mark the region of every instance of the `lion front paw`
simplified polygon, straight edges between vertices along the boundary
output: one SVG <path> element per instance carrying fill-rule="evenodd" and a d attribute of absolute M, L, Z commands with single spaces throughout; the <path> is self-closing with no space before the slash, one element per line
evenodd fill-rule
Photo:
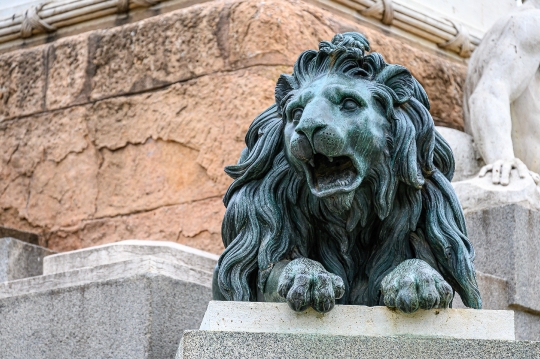
<path fill-rule="evenodd" d="M 345 289 L 343 281 L 340 277 L 325 270 L 321 264 L 315 261 L 305 258 L 299 258 L 290 262 L 284 269 L 278 281 L 278 293 L 281 297 L 286 298 L 287 302 L 292 309 L 298 312 L 303 311 L 310 306 L 317 311 L 323 313 L 328 312 L 335 306 L 335 300 L 341 298 L 344 294 Z"/>
<path fill-rule="evenodd" d="M 396 308 L 405 313 L 412 313 L 420 309 L 448 308 L 452 300 L 453 296 L 452 288 L 435 269 L 422 260 L 418 259 L 411 259 L 403 262 L 385 277 L 382 282 L 381 287 L 384 303 L 388 308 Z"/>

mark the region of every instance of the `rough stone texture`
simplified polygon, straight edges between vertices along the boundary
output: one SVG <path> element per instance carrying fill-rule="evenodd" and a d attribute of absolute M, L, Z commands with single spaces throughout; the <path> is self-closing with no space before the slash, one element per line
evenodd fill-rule
<path fill-rule="evenodd" d="M 524 311 L 518 310 L 514 310 L 515 322 L 515 329 L 517 338 L 523 340 L 528 340 L 540 342 L 540 315 L 537 313 L 531 313 Z"/>
<path fill-rule="evenodd" d="M 55 253 L 42 247 L 41 247 L 18 240 L 14 238 L 5 237 L 0 239 L 0 282 L 6 282 L 29 277 L 40 276 L 43 272 L 43 262 L 45 257 Z"/>
<path fill-rule="evenodd" d="M 147 256 L 116 263 L 26 279 L 0 284 L 0 328 L 10 328 L 0 331 L 0 350 L 5 358 L 23 359 L 36 357 L 43 358 L 121 358 L 162 359 L 173 358 L 184 330 L 198 328 L 211 296 L 211 273 L 184 266 L 157 258 Z"/>
<path fill-rule="evenodd" d="M 128 238 L 141 238 L 153 240 L 163 240 L 181 243 L 198 248 L 204 248 L 215 253 L 220 253 L 222 248 L 220 232 L 221 224 L 225 209 L 220 198 L 212 198 L 185 204 L 162 207 L 155 210 L 130 215 L 84 221 L 73 233 L 70 229 L 62 229 L 50 235 L 48 241 L 50 248 L 76 249 L 118 241 Z"/>
<path fill-rule="evenodd" d="M 43 266 L 43 272 L 45 275 L 70 271 L 87 267 L 91 267 L 125 261 L 140 257 L 150 256 L 172 262 L 189 267 L 198 269 L 206 272 L 212 274 L 217 263 L 219 256 L 175 243 L 141 240 L 127 240 L 110 244 L 53 255 L 45 258 Z"/>
<path fill-rule="evenodd" d="M 517 205 L 509 205 L 466 214 L 466 219 L 469 237 L 476 251 L 475 267 L 478 271 L 506 279 L 509 286 L 509 303 L 521 306 L 540 313 L 540 303 L 537 298 L 540 291 L 540 247 L 538 240 L 540 236 L 540 212 L 527 209 Z"/>
<path fill-rule="evenodd" d="M 514 315 L 512 311 L 466 309 L 422 310 L 412 314 L 406 314 L 383 307 L 375 307 L 343 305 L 336 305 L 329 313 L 321 314 L 312 309 L 301 312 L 295 312 L 285 303 L 267 303 L 211 301 L 203 319 L 200 330 L 217 331 L 307 334 L 357 336 L 406 336 L 472 339 L 515 340 L 514 329 Z"/>
<path fill-rule="evenodd" d="M 40 245 L 59 251 L 71 250 L 131 238 L 141 238 L 174 241 L 217 253 L 221 253 L 220 225 L 224 210 L 220 200 L 230 182 L 222 167 L 236 162 L 243 145 L 244 134 L 255 116 L 273 103 L 275 82 L 281 73 L 287 73 L 302 50 L 316 48 L 319 40 L 329 40 L 336 32 L 361 31 L 371 40 L 373 49 L 382 53 L 388 60 L 408 66 L 426 89 L 432 100 L 432 112 L 437 123 L 462 129 L 460 84 L 464 81 L 465 65 L 431 52 L 414 47 L 402 41 L 297 0 L 236 0 L 209 2 L 125 25 L 64 38 L 49 44 L 0 55 L 0 224 L 40 234 Z"/>
<path fill-rule="evenodd" d="M 48 51 L 47 55 L 48 65 L 48 82 L 46 96 L 46 109 L 51 110 L 61 108 L 71 105 L 88 102 L 87 89 L 90 85 L 87 80 L 87 75 L 91 68 L 87 68 L 88 64 L 88 56 L 91 51 L 89 47 L 89 38 L 86 36 L 81 36 L 75 39 L 73 38 L 66 38 L 56 41 L 53 45 L 46 47 Z"/>
<path fill-rule="evenodd" d="M 0 122 L 7 119 L 39 112 L 45 110 L 46 71 L 47 65 L 45 47 L 38 47 L 34 49 L 17 51 L 0 56 Z"/>
<path fill-rule="evenodd" d="M 538 240 L 540 233 L 540 212 L 515 204 L 473 211 L 466 211 L 465 216 L 469 237 L 475 249 L 476 257 L 474 262 L 481 294 L 484 302 L 484 308 L 503 310 L 510 309 L 515 311 L 515 324 L 516 338 L 523 340 L 533 340 L 540 341 L 540 308 L 538 298 L 540 290 L 540 247 Z M 454 307 L 464 307 L 458 299 Z"/>
<path fill-rule="evenodd" d="M 232 332 L 192 331 L 185 331 L 182 342 L 183 351 L 179 350 L 176 359 L 219 359 L 223 358 L 232 359 L 271 358 L 289 359 L 350 358 L 369 358 L 392 359 L 396 358 L 415 359 L 449 358 L 466 359 L 501 359 L 514 358 L 531 359 L 540 357 L 540 342 L 532 342 L 481 340 L 447 339 L 396 337 L 361 337 L 297 334 L 257 333 Z"/>
<path fill-rule="evenodd" d="M 159 92 L 103 101 L 91 106 L 79 106 L 8 123 L 0 136 L 12 142 L 12 154 L 5 159 L 4 174 L 6 188 L 2 198 L 3 222 L 11 224 L 8 209 L 15 209 L 34 229 L 50 231 L 46 237 L 49 247 L 59 250 L 75 249 L 133 237 L 172 240 L 217 252 L 221 251 L 220 224 L 224 209 L 220 199 L 230 182 L 222 169 L 226 164 L 234 163 L 243 146 L 243 137 L 252 118 L 256 117 L 258 104 L 272 101 L 274 83 L 284 68 L 255 67 L 230 73 L 220 73 L 177 84 Z M 58 121 L 56 139 L 46 132 Z M 17 146 L 17 134 L 35 132 L 30 138 L 21 138 Z M 212 119 L 210 124 L 200 121 L 200 117 Z M 216 94 L 217 100 L 207 101 Z"/>

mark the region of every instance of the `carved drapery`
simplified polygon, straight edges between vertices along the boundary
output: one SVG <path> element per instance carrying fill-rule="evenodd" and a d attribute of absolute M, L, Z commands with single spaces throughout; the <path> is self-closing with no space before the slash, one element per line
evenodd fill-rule
<path fill-rule="evenodd" d="M 120 13 L 124 13 L 129 11 L 129 9 L 130 3 L 135 4 L 142 7 L 148 7 L 153 6 L 159 3 L 159 1 L 155 0 L 118 0 L 117 6 L 118 8 L 118 12 Z"/>
<path fill-rule="evenodd" d="M 372 17 L 380 18 L 383 23 L 387 25 L 391 25 L 393 21 L 394 17 L 394 12 L 392 0 L 377 0 L 372 6 L 360 12 L 362 15 Z"/>
<path fill-rule="evenodd" d="M 37 6 L 33 6 L 26 10 L 21 24 L 20 35 L 23 39 L 32 36 L 34 30 L 42 31 L 47 32 L 52 32 L 56 30 L 56 27 L 53 26 L 44 21 L 39 15 L 40 10 L 43 8 L 43 4 Z"/>
<path fill-rule="evenodd" d="M 473 48 L 470 42 L 470 36 L 468 31 L 465 27 L 458 23 L 451 20 L 447 20 L 452 23 L 457 32 L 454 38 L 446 42 L 437 44 L 439 47 L 456 52 L 462 57 L 470 57 L 472 52 Z"/>

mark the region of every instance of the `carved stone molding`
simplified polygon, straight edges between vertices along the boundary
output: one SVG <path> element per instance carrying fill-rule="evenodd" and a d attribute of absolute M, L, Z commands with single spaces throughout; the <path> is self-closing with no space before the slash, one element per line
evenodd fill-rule
<path fill-rule="evenodd" d="M 173 0 L 58 0 L 41 4 L 37 6 L 33 5 L 23 12 L 0 20 L 0 44 L 27 38 L 40 33 L 53 32 L 60 28 L 116 14 L 125 14 L 131 9 L 139 7 L 148 7 Z M 447 19 L 434 17 L 430 14 L 423 13 L 391 0 L 316 0 L 331 6 L 346 8 L 361 16 L 379 20 L 385 25 L 395 27 L 420 37 L 438 45 L 442 49 L 454 52 L 462 57 L 469 57 L 471 53 L 479 43 L 480 39 L 470 34 L 462 24 Z"/>
<path fill-rule="evenodd" d="M 12 15 L 6 18 L 0 19 L 0 44 L 15 40 L 28 38 L 34 35 L 42 33 L 53 32 L 60 28 L 96 19 L 115 14 L 124 14 L 133 8 L 154 6 L 165 0 L 56 0 L 42 3 L 36 6 L 35 4 L 23 11 Z"/>
<path fill-rule="evenodd" d="M 434 43 L 443 49 L 457 53 L 461 57 L 468 58 L 476 47 L 480 42 L 480 38 L 471 35 L 463 25 L 452 20 L 433 16 L 408 7 L 402 4 L 387 0 L 317 0 L 329 5 L 339 5 L 336 7 L 344 7 L 362 16 L 373 18 L 380 20 L 383 24 L 395 27 Z"/>

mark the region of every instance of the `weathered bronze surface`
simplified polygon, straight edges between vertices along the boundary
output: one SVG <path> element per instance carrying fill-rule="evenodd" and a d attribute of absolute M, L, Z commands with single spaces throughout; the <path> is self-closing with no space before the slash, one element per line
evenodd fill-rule
<path fill-rule="evenodd" d="M 445 308 L 452 304 L 453 290 L 459 293 L 466 306 L 481 309 L 481 300 L 472 263 L 474 251 L 468 239 L 461 207 L 450 183 L 454 168 L 454 159 L 450 147 L 434 129 L 427 96 L 422 87 L 406 68 L 386 63 L 380 54 L 371 52 L 367 39 L 359 33 L 337 34 L 331 42 L 320 42 L 319 51 L 310 50 L 302 53 L 295 64 L 293 74 L 280 76 L 275 91 L 276 103 L 255 119 L 246 136 L 246 146 L 237 165 L 227 167 L 226 171 L 234 180 L 224 198 L 227 208 L 222 229 L 225 250 L 215 270 L 213 291 L 215 299 L 245 301 L 287 301 L 292 309 L 300 312 L 309 306 L 320 312 L 330 311 L 336 304 L 385 305 L 409 313 L 420 309 Z"/>

